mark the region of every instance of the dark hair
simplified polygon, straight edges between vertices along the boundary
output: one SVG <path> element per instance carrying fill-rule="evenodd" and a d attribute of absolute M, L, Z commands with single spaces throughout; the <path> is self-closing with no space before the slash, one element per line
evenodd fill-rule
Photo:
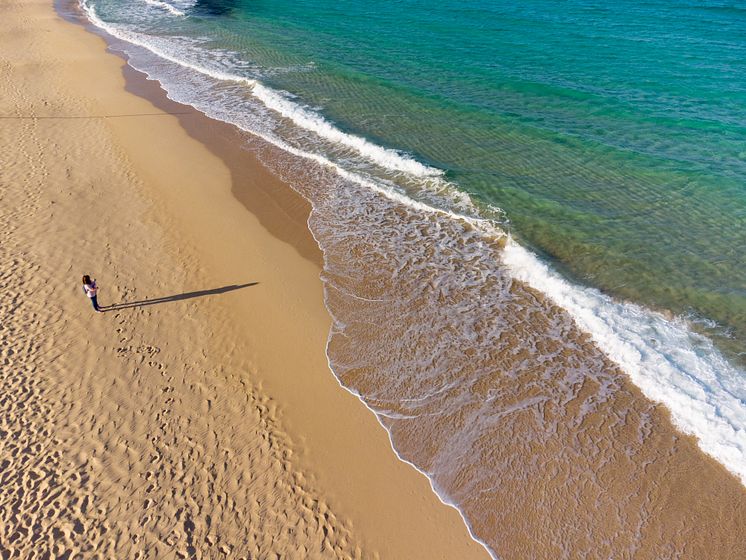
<path fill-rule="evenodd" d="M 85 284 L 90 285 L 92 282 L 89 275 L 84 275 L 82 279 L 84 285 Z"/>

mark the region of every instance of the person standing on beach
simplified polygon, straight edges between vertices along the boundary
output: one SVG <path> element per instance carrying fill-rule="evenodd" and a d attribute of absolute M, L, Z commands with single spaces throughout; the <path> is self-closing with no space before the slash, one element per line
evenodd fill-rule
<path fill-rule="evenodd" d="M 97 299 L 98 287 L 94 279 L 92 281 L 89 275 L 84 275 L 82 279 L 83 283 L 83 290 L 87 297 L 91 300 L 93 307 L 96 312 L 102 312 L 98 304 Z"/>

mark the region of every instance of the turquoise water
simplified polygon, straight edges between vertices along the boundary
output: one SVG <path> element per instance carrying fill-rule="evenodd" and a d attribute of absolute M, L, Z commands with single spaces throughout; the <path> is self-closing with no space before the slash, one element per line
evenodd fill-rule
<path fill-rule="evenodd" d="M 503 209 L 514 237 L 537 251 L 574 280 L 617 296 L 689 318 L 739 362 L 746 356 L 746 120 L 746 7 L 720 2 L 668 2 L 532 1 L 517 3 L 497 0 L 364 2 L 356 0 L 280 0 L 272 2 L 238 1 L 182 3 L 188 18 L 154 17 L 149 25 L 160 32 L 210 38 L 201 46 L 210 50 L 230 50 L 247 63 L 244 72 L 316 109 L 343 130 L 413 155 L 416 159 L 446 172 L 446 177 L 482 203 Z M 133 2 L 131 10 L 165 12 L 143 2 Z"/>

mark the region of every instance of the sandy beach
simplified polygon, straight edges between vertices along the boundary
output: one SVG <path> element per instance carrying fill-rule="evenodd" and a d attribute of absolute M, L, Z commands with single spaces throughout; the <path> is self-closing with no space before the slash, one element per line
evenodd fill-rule
<path fill-rule="evenodd" d="M 107 50 L 103 39 L 57 16 L 51 3 L 9 1 L 0 7 L 5 24 L 0 39 L 2 165 L 0 169 L 0 340 L 0 552 L 3 558 L 330 558 L 456 559 L 490 558 L 483 547 L 471 539 L 458 511 L 439 502 L 427 479 L 393 454 L 386 431 L 356 397 L 342 389 L 329 370 L 324 350 L 331 321 L 323 305 L 318 249 L 306 227 L 308 205 L 231 139 L 232 129 L 165 99 L 155 83 L 148 83 Z M 83 273 L 97 278 L 104 314 L 94 314 L 80 287 Z"/>

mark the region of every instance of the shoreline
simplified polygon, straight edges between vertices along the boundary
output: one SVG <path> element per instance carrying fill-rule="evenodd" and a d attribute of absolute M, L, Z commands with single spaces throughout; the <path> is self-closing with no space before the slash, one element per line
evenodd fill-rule
<path fill-rule="evenodd" d="M 471 539 L 457 511 L 442 505 L 424 477 L 392 454 L 388 439 L 373 415 L 340 386 L 328 368 L 324 351 L 330 321 L 323 304 L 317 248 L 303 221 L 307 207 L 289 189 L 279 196 L 256 190 L 256 183 L 279 185 L 279 181 L 236 150 L 223 161 L 215 155 L 232 142 L 226 137 L 207 148 L 187 135 L 176 118 L 208 121 L 203 115 L 164 115 L 148 101 L 125 91 L 134 85 L 126 65 L 105 50 L 104 41 L 83 29 L 61 20 L 46 3 L 8 5 L 24 18 L 14 22 L 12 37 L 39 38 L 25 55 L 41 73 L 39 88 L 14 92 L 6 101 L 34 108 L 60 86 L 49 109 L 58 113 L 143 115 L 135 118 L 66 121 L 38 133 L 38 158 L 45 162 L 46 175 L 38 180 L 55 188 L 33 192 L 38 204 L 24 222 L 36 226 L 45 203 L 59 204 L 57 189 L 68 189 L 70 200 L 91 197 L 87 204 L 67 203 L 45 227 L 53 236 L 17 238 L 39 254 L 54 255 L 33 264 L 62 296 L 65 318 L 58 327 L 37 327 L 67 348 L 66 366 L 41 361 L 39 368 L 65 384 L 64 400 L 75 414 L 60 415 L 65 440 L 57 444 L 60 457 L 77 464 L 93 486 L 69 491 L 86 495 L 107 513 L 92 523 L 120 536 L 109 551 L 177 549 L 184 537 L 194 550 L 194 532 L 210 531 L 210 523 L 192 517 L 176 537 L 167 533 L 193 500 L 220 509 L 220 489 L 236 488 L 229 469 L 220 480 L 200 472 L 216 489 L 198 498 L 181 495 L 181 508 L 161 493 L 162 504 L 146 517 L 144 534 L 133 535 L 142 509 L 153 511 L 153 497 L 140 494 L 166 492 L 167 488 L 151 488 L 179 471 L 178 459 L 201 450 L 193 465 L 216 460 L 222 453 L 251 484 L 225 494 L 239 520 L 241 507 L 253 512 L 251 503 L 237 503 L 248 487 L 268 488 L 285 480 L 283 499 L 298 499 L 297 510 L 284 509 L 290 542 L 280 539 L 273 550 L 290 554 L 303 538 L 316 545 L 336 557 L 488 558 L 485 548 Z M 118 323 L 77 339 L 92 317 L 66 279 L 48 275 L 53 269 L 77 270 L 81 264 L 97 273 L 104 305 L 117 300 L 125 302 L 102 316 Z M 230 553 L 233 538 L 255 554 L 263 533 L 272 536 L 285 526 L 272 514 L 257 527 L 235 523 L 216 537 L 205 535 L 208 546 L 215 538 Z M 82 420 L 84 403 L 116 429 L 99 431 L 96 418 Z M 51 527 L 20 539 L 38 550 Z M 200 487 L 194 479 L 170 479 L 172 491 Z M 186 293 L 165 298 L 168 305 L 150 305 L 153 297 L 175 291 L 174 282 Z M 159 467 L 155 471 L 139 463 L 151 445 Z M 317 531 L 305 531 L 302 521 L 307 514 L 321 520 Z M 63 134 L 68 140 L 59 156 L 48 137 Z M 226 285 L 207 297 L 193 296 L 193 289 Z M 266 469 L 237 468 L 246 460 L 261 462 L 266 455 Z M 85 237 L 81 225 L 94 230 L 104 252 Z M 85 551 L 76 529 L 65 533 L 65 538 Z M 212 520 L 212 533 L 221 533 L 217 513 Z M 160 390 L 155 386 L 158 376 L 170 382 Z M 18 70 L 12 79 L 22 85 L 25 74 Z M 90 526 L 85 512 L 77 512 L 84 527 Z M 48 521 L 66 526 L 68 515 Z M 100 536 L 85 532 L 92 547 Z M 57 51 L 48 61 L 32 57 Z M 229 125 L 214 122 L 209 127 L 229 130 Z M 238 401 L 249 400 L 244 417 Z M 44 431 L 33 434 L 46 446 Z M 14 182 L 27 181 L 20 175 L 10 176 Z M 205 425 L 194 435 L 190 426 Z M 245 291 L 246 282 L 259 282 Z"/>
<path fill-rule="evenodd" d="M 238 129 L 234 124 L 212 119 L 190 106 L 168 99 L 165 91 L 157 80 L 148 80 L 145 74 L 129 66 L 126 61 L 123 70 L 128 90 L 142 96 L 164 111 L 179 112 L 179 108 L 196 112 L 199 118 L 194 120 L 185 115 L 177 115 L 180 125 L 192 136 L 226 162 L 240 162 L 247 154 L 247 150 L 228 140 L 229 136 L 250 143 L 264 144 L 264 140 L 255 138 L 249 133 Z M 283 208 L 291 207 L 291 219 L 294 225 L 305 233 L 310 242 L 304 250 L 297 245 L 298 236 L 291 236 L 282 240 L 294 239 L 291 243 L 299 254 L 321 269 L 323 260 L 320 251 L 306 223 L 311 203 L 267 169 L 258 158 L 254 162 L 268 176 L 264 179 L 283 189 L 279 196 Z M 672 432 L 698 461 L 704 458 L 703 464 L 718 482 L 727 486 L 734 480 L 738 480 L 737 485 L 741 488 L 740 481 L 735 473 L 731 472 L 717 460 L 701 451 L 694 437 L 681 431 L 674 423 L 669 408 L 651 403 L 656 410 L 654 424 L 665 434 Z M 356 399 L 367 410 L 386 433 L 391 451 L 400 462 L 410 467 L 426 479 L 434 496 L 444 505 L 458 513 L 472 540 L 483 547 L 489 557 L 496 558 L 489 546 L 477 537 L 460 507 L 443 498 L 436 488 L 436 482 L 413 462 L 402 456 L 395 446 L 392 434 L 371 407 L 352 388 L 345 386 L 329 367 L 329 373 L 343 391 Z M 264 208 L 251 199 L 252 189 L 241 190 L 234 181 L 232 193 L 274 236 L 282 238 L 283 232 L 278 229 L 271 229 L 274 221 L 263 214 Z M 625 375 L 625 384 L 629 382 L 634 398 L 644 400 L 640 388 Z M 278 202 L 275 198 L 277 191 L 266 193 L 270 208 Z M 728 504 L 727 510 L 736 517 L 742 517 L 744 512 Z M 231 169 L 235 177 L 246 177 L 238 166 Z M 270 151 L 277 151 L 277 158 L 282 158 L 285 152 L 274 146 L 268 146 Z M 208 122 L 208 132 L 196 122 L 203 120 Z M 700 484 L 703 494 L 708 484 Z M 681 486 L 679 480 L 671 486 Z"/>
<path fill-rule="evenodd" d="M 321 270 L 323 266 L 323 255 L 307 226 L 307 220 L 311 210 L 310 203 L 303 197 L 271 172 L 241 144 L 253 141 L 262 143 L 262 139 L 251 139 L 251 134 L 238 129 L 235 125 L 210 118 L 192 107 L 169 99 L 161 84 L 156 80 L 148 79 L 146 74 L 126 64 L 126 55 L 114 53 L 124 59 L 125 63 L 122 69 L 126 84 L 126 90 L 146 99 L 161 110 L 175 115 L 186 132 L 202 144 L 228 165 L 234 178 L 232 194 L 276 238 L 290 245 L 304 258 Z M 329 373 L 337 382 L 341 390 L 353 396 L 387 434 L 391 451 L 400 462 L 410 467 L 428 481 L 432 492 L 443 505 L 456 511 L 460 517 L 472 540 L 483 547 L 490 558 L 494 558 L 486 545 L 473 534 L 466 518 L 457 505 L 449 502 L 436 490 L 433 480 L 413 463 L 400 456 L 391 439 L 391 435 L 374 411 L 363 399 L 339 380 L 329 366 Z M 241 161 L 253 157 L 252 167 L 250 171 L 241 165 Z M 289 221 L 290 227 L 277 227 L 281 220 Z M 266 183 L 271 183 L 272 193 L 267 192 Z M 191 112 L 199 116 L 191 120 Z"/>

